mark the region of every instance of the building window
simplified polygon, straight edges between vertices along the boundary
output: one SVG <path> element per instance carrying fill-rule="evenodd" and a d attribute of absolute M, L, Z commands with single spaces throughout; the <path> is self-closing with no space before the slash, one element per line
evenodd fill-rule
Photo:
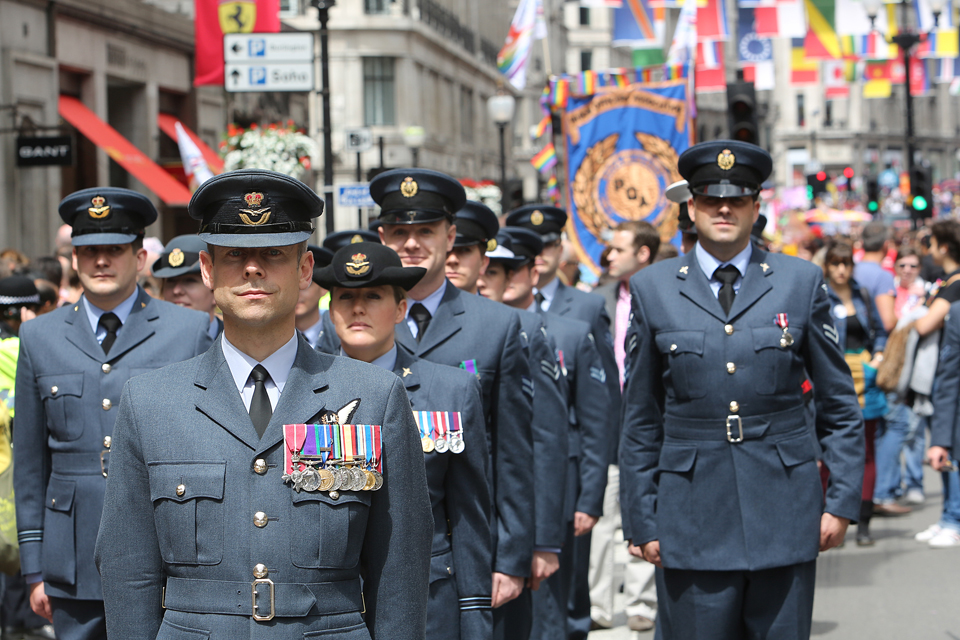
<path fill-rule="evenodd" d="M 364 0 L 364 11 L 368 14 L 380 14 L 389 12 L 390 0 Z"/>
<path fill-rule="evenodd" d="M 833 127 L 833 100 L 825 100 L 824 105 L 824 127 Z"/>
<path fill-rule="evenodd" d="M 473 91 L 465 87 L 461 87 L 460 98 L 460 124 L 462 141 L 466 143 L 473 143 L 474 139 L 474 126 L 475 122 L 474 113 L 474 104 Z"/>
<path fill-rule="evenodd" d="M 395 97 L 394 93 L 395 79 L 395 59 L 384 57 L 369 57 L 363 59 L 364 113 L 364 126 L 385 125 L 392 125 L 396 124 L 395 115 Z"/>
<path fill-rule="evenodd" d="M 797 127 L 805 127 L 805 115 L 804 94 L 797 94 L 796 99 L 797 121 Z"/>
<path fill-rule="evenodd" d="M 579 12 L 579 24 L 582 26 L 590 26 L 590 9 L 587 7 L 580 7 Z"/>
<path fill-rule="evenodd" d="M 592 50 L 586 49 L 580 51 L 580 61 L 581 71 L 592 70 Z"/>
<path fill-rule="evenodd" d="M 300 0 L 280 0 L 279 4 L 280 14 L 282 16 L 295 16 L 300 15 L 301 9 Z"/>

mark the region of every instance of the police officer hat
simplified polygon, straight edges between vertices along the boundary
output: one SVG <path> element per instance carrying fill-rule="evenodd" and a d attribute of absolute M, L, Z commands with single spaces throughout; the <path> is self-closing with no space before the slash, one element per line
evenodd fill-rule
<path fill-rule="evenodd" d="M 553 242 L 559 239 L 567 220 L 567 215 L 564 210 L 553 206 L 541 204 L 533 204 L 521 207 L 511 212 L 506 219 L 506 225 L 511 226 L 524 227 L 539 234 L 545 244 Z"/>
<path fill-rule="evenodd" d="M 10 276 L 0 280 L 0 307 L 19 307 L 29 305 L 40 305 L 40 298 L 38 290 L 34 283 L 30 278 L 23 276 Z"/>
<path fill-rule="evenodd" d="M 466 195 L 463 186 L 453 178 L 440 172 L 422 169 L 395 169 L 378 174 L 370 184 L 371 197 L 381 207 L 380 222 L 386 224 L 410 224 L 434 222 L 445 219 L 453 221 L 454 215 L 465 205 Z"/>
<path fill-rule="evenodd" d="M 201 221 L 199 236 L 204 242 L 218 246 L 251 248 L 293 245 L 307 240 L 314 231 L 313 219 L 323 214 L 324 201 L 306 185 L 298 180 L 278 172 L 255 169 L 243 169 L 217 175 L 203 183 L 194 194 L 188 206 L 188 212 L 192 218 Z"/>
<path fill-rule="evenodd" d="M 152 264 L 152 274 L 158 278 L 170 278 L 193 273 L 197 274 L 201 273 L 199 252 L 207 250 L 206 244 L 196 234 L 177 236 L 167 244 L 159 258 Z"/>
<path fill-rule="evenodd" d="M 80 190 L 69 195 L 61 201 L 58 211 L 65 223 L 72 226 L 71 240 L 72 246 L 107 245 L 128 244 L 143 236 L 145 228 L 157 220 L 158 214 L 153 204 L 146 196 L 131 190 L 112 187 L 103 187 Z"/>
<path fill-rule="evenodd" d="M 415 286 L 426 273 L 426 269 L 421 267 L 403 267 L 400 257 L 393 249 L 378 243 L 363 242 L 349 245 L 340 249 L 335 253 L 331 264 L 320 270 L 314 277 L 314 282 L 327 289 L 338 287 L 355 288 L 394 285 L 408 290 Z"/>
<path fill-rule="evenodd" d="M 689 183 L 689 188 L 693 194 L 724 198 L 756 195 L 760 192 L 762 183 L 768 178 L 772 170 L 772 157 L 761 147 L 752 144 L 731 140 L 717 140 L 697 144 L 683 152 L 678 161 L 678 171 Z"/>
<path fill-rule="evenodd" d="M 498 218 L 494 212 L 482 203 L 468 200 L 465 204 L 457 213 L 455 218 L 456 232 L 455 247 L 464 247 L 479 244 L 483 245 L 487 251 L 495 248 L 498 231 L 500 227 Z"/>
<path fill-rule="evenodd" d="M 533 261 L 543 251 L 544 243 L 540 235 L 528 229 L 521 227 L 512 227 L 508 226 L 503 228 L 497 236 L 498 244 L 503 243 L 515 255 L 515 260 L 503 260 L 515 268 Z"/>
<path fill-rule="evenodd" d="M 326 236 L 323 241 L 323 247 L 329 250 L 332 254 L 345 246 L 361 242 L 369 242 L 380 243 L 379 234 L 373 231 L 365 230 L 346 230 L 332 233 Z"/>
<path fill-rule="evenodd" d="M 686 180 L 681 180 L 668 186 L 665 194 L 667 199 L 679 205 L 678 220 L 678 227 L 681 232 L 696 235 L 697 232 L 693 222 L 689 215 L 688 204 L 691 194 Z"/>
<path fill-rule="evenodd" d="M 494 249 L 486 251 L 485 255 L 493 262 L 498 262 L 503 264 L 509 269 L 516 269 L 530 260 L 522 255 L 518 255 L 513 248 L 513 239 L 505 229 L 501 229 L 496 238 L 496 245 Z"/>

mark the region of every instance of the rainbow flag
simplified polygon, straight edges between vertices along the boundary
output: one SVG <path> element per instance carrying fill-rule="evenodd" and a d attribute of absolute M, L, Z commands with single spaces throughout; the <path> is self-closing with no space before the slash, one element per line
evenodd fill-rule
<path fill-rule="evenodd" d="M 549 113 L 544 116 L 542 120 L 537 124 L 533 133 L 533 139 L 538 139 L 544 135 L 550 127 L 551 123 L 551 116 Z"/>
<path fill-rule="evenodd" d="M 556 175 L 551 175 L 548 179 L 546 185 L 546 194 L 549 200 L 558 206 L 560 202 L 560 191 L 558 185 L 558 181 Z"/>
<path fill-rule="evenodd" d="M 562 109 L 566 107 L 569 99 L 570 91 L 569 85 L 570 81 L 567 79 L 560 78 L 552 83 L 552 94 L 550 102 L 553 108 L 558 109 Z"/>
<path fill-rule="evenodd" d="M 531 163 L 539 172 L 544 173 L 556 166 L 557 162 L 556 150 L 553 142 L 548 142 L 542 150 L 533 156 Z"/>
<path fill-rule="evenodd" d="M 585 70 L 580 74 L 579 83 L 579 93 L 586 96 L 596 94 L 597 82 L 597 74 L 595 71 Z"/>
<path fill-rule="evenodd" d="M 842 51 L 835 27 L 835 0 L 805 0 L 805 6 L 807 11 L 809 26 L 804 42 L 805 54 L 806 59 L 838 59 L 842 57 Z"/>
<path fill-rule="evenodd" d="M 504 47 L 499 52 L 497 58 L 497 66 L 500 71 L 515 88 L 522 89 L 526 87 L 526 68 L 537 29 L 538 11 L 540 7 L 540 0 L 521 0 L 510 26 Z"/>

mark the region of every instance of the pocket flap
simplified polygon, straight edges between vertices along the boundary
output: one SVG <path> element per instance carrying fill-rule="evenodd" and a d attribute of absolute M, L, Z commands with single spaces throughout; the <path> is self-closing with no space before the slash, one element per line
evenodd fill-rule
<path fill-rule="evenodd" d="M 430 570 L 430 577 L 429 579 L 431 583 L 438 580 L 452 577 L 455 573 L 452 550 L 447 551 L 431 557 Z"/>
<path fill-rule="evenodd" d="M 225 462 L 210 461 L 190 462 L 170 462 L 161 461 L 147 463 L 151 490 L 151 500 L 168 499 L 178 502 L 199 498 L 223 499 L 225 480 Z"/>
<path fill-rule="evenodd" d="M 694 446 L 674 446 L 666 445 L 662 447 L 659 462 L 660 470 L 680 473 L 684 473 L 690 471 L 694 464 L 697 454 L 697 448 Z"/>
<path fill-rule="evenodd" d="M 74 498 L 76 486 L 76 482 L 51 476 L 48 485 L 46 493 L 46 507 L 54 511 L 67 512 L 71 509 Z"/>
<path fill-rule="evenodd" d="M 313 492 L 303 491 L 297 492 L 291 488 L 294 504 L 307 501 L 314 501 L 323 502 L 332 506 L 354 503 L 360 503 L 367 506 L 371 504 L 372 491 L 339 491 L 339 497 L 335 499 L 331 498 L 327 492 Z"/>
<path fill-rule="evenodd" d="M 658 333 L 655 337 L 655 341 L 661 354 L 671 354 L 690 353 L 702 355 L 704 345 L 705 333 L 701 331 L 671 331 Z"/>
<path fill-rule="evenodd" d="M 780 341 L 783 334 L 782 329 L 776 326 L 768 327 L 755 327 L 751 328 L 752 337 L 755 351 L 771 348 L 781 348 Z"/>
<path fill-rule="evenodd" d="M 41 400 L 45 400 L 65 396 L 73 396 L 78 397 L 82 396 L 83 383 L 84 373 L 73 373 L 71 374 L 61 374 L 38 376 L 37 381 L 38 389 L 40 394 Z"/>
<path fill-rule="evenodd" d="M 815 450 L 809 434 L 803 434 L 803 435 L 780 441 L 776 443 L 777 450 L 784 465 L 788 467 L 798 465 L 815 459 Z"/>

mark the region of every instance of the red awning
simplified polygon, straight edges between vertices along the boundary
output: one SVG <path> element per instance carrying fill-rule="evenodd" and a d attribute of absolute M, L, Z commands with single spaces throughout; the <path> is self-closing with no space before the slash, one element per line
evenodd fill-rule
<path fill-rule="evenodd" d="M 212 149 L 194 132 L 181 122 L 180 123 L 184 130 L 197 146 L 211 170 L 216 174 L 222 173 L 224 169 L 224 164 L 218 153 Z M 177 134 L 175 126 L 178 119 L 174 116 L 164 113 L 158 113 L 158 124 L 160 129 L 177 143 Z"/>
<path fill-rule="evenodd" d="M 176 180 L 108 124 L 102 120 L 75 97 L 60 95 L 59 100 L 59 114 L 75 127 L 88 139 L 106 152 L 109 156 L 154 193 L 168 206 L 185 207 L 189 203 L 191 196 L 189 189 Z"/>

